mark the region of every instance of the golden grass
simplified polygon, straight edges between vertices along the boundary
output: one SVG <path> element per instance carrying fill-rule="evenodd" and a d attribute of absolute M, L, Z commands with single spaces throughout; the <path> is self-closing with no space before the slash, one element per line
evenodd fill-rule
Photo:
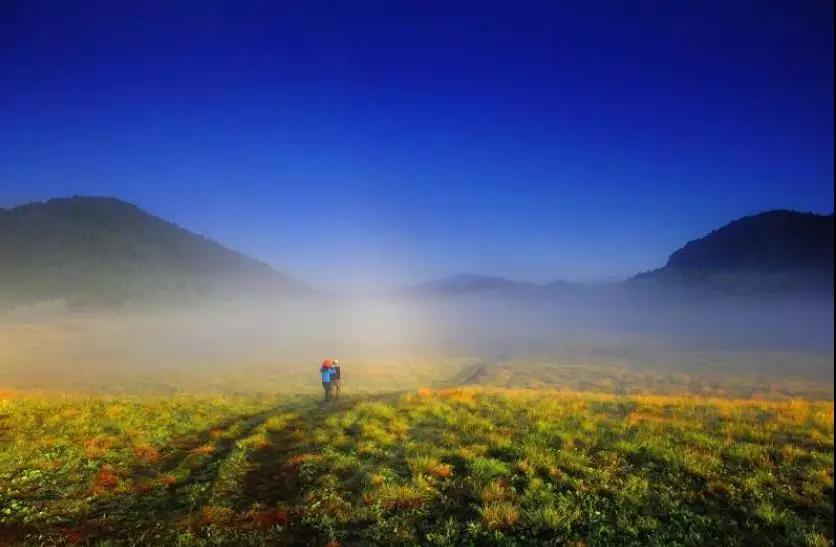
<path fill-rule="evenodd" d="M 0 526 L 30 527 L 60 542 L 67 520 L 84 524 L 85 542 L 101 529 L 119 539 L 140 530 L 162 534 L 161 544 L 188 542 L 184 535 L 231 545 L 248 538 L 274 544 L 295 537 L 311 537 L 321 544 L 356 537 L 368 543 L 418 543 L 431 536 L 436 543 L 501 543 L 523 535 L 536 543 L 582 544 L 606 536 L 616 543 L 693 543 L 696 537 L 710 542 L 810 544 L 832 541 L 833 401 L 726 399 L 688 395 L 614 395 L 549 389 L 425 388 L 400 395 L 348 398 L 330 406 L 302 398 L 292 403 L 268 397 L 68 395 L 50 398 L 18 393 L 0 400 L 0 428 L 9 442 L 0 446 L 0 508 Z M 104 518 L 97 507 L 108 507 Z"/>

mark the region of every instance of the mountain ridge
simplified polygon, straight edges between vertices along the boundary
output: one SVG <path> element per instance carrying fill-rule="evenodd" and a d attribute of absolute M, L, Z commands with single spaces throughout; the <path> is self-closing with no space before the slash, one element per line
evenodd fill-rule
<path fill-rule="evenodd" d="M 476 294 L 486 296 L 511 296 L 524 298 L 542 296 L 573 288 L 581 288 L 580 284 L 559 280 L 541 284 L 527 281 L 518 281 L 499 276 L 493 276 L 468 273 L 460 273 L 446 277 L 432 280 L 404 287 L 398 292 L 402 295 L 415 297 L 424 296 L 431 296 L 440 297 L 467 294 Z"/>
<path fill-rule="evenodd" d="M 832 288 L 834 255 L 833 214 L 825 215 L 781 209 L 741 217 L 687 243 L 672 253 L 664 266 L 635 275 L 621 282 L 624 286 L 660 286 L 687 288 L 710 288 L 739 293 L 808 291 Z M 402 294 L 413 296 L 456 296 L 460 295 L 523 296 L 548 296 L 563 292 L 576 291 L 586 285 L 560 280 L 542 284 L 474 274 L 459 274 L 409 286 L 401 290 Z"/>
<path fill-rule="evenodd" d="M 73 306 L 119 305 L 144 302 L 179 303 L 218 299 L 279 297 L 283 295 L 308 292 L 307 286 L 264 263 L 147 212 L 133 204 L 116 198 L 97 196 L 74 196 L 29 203 L 6 209 L 0 209 L 0 305 L 24 305 L 40 301 L 63 298 Z"/>
<path fill-rule="evenodd" d="M 311 288 L 268 265 L 116 198 L 97 196 L 72 196 L 0 209 L 0 308 L 62 298 L 74 306 L 118 305 L 147 302 L 175 304 L 207 300 L 252 299 L 261 301 L 314 292 Z M 658 286 L 718 288 L 728 292 L 785 292 L 833 289 L 834 216 L 781 209 L 740 217 L 682 246 L 671 254 L 664 266 L 634 276 L 614 286 Z M 544 283 L 520 281 L 498 276 L 464 273 L 400 288 L 396 294 L 408 297 L 447 297 L 470 295 L 527 299 L 577 293 L 588 286 L 561 280 Z"/>
<path fill-rule="evenodd" d="M 700 285 L 710 287 L 772 292 L 786 290 L 826 288 L 828 284 L 832 291 L 834 268 L 834 216 L 783 209 L 776 209 L 738 218 L 710 232 L 704 236 L 690 241 L 672 253 L 663 267 L 635 275 L 628 281 L 655 282 L 668 285 Z"/>

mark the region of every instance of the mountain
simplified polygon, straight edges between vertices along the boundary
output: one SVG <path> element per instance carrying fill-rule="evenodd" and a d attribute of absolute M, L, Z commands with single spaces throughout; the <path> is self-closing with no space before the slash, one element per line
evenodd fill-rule
<path fill-rule="evenodd" d="M 434 296 L 439 297 L 470 295 L 525 298 L 544 298 L 560 295 L 586 295 L 606 289 L 611 296 L 623 288 L 662 286 L 688 288 L 709 288 L 734 293 L 777 293 L 833 291 L 834 261 L 834 216 L 782 210 L 775 210 L 737 219 L 701 238 L 690 242 L 672 254 L 664 267 L 632 277 L 624 284 L 600 287 L 595 292 L 590 288 L 560 280 L 543 285 L 473 274 L 463 274 L 410 286 L 402 290 L 399 294 L 414 297 Z"/>
<path fill-rule="evenodd" d="M 703 285 L 732 290 L 761 291 L 789 291 L 799 289 L 832 289 L 834 269 L 834 216 L 782 210 L 775 210 L 737 219 L 701 238 L 690 242 L 672 254 L 664 267 L 638 275 L 633 280 L 657 282 L 670 285 Z"/>
<path fill-rule="evenodd" d="M 59 298 L 74 306 L 120 305 L 130 303 L 185 303 L 219 299 L 249 298 L 263 300 L 307 291 L 305 286 L 265 264 L 150 214 L 127 202 L 104 197 L 72 197 L 22 205 L 9 209 L 0 209 L 0 307 L 23 305 Z"/>
<path fill-rule="evenodd" d="M 523 298 L 530 297 L 541 297 L 574 287 L 573 284 L 563 281 L 557 281 L 545 285 L 541 285 L 529 282 L 515 281 L 500 277 L 485 276 L 467 273 L 430 281 L 407 287 L 401 291 L 401 295 L 416 297 L 432 296 L 437 297 L 462 296 L 486 296 Z"/>

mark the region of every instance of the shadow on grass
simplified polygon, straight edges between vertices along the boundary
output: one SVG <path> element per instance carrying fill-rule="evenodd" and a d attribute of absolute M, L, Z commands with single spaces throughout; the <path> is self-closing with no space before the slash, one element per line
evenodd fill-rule
<path fill-rule="evenodd" d="M 331 414 L 345 411 L 356 405 L 361 399 L 351 398 L 325 403 L 312 404 L 303 409 L 298 406 L 294 409 L 298 414 L 282 428 L 267 434 L 267 446 L 253 453 L 250 462 L 252 466 L 244 476 L 241 486 L 241 495 L 236 504 L 236 510 L 245 510 L 257 503 L 270 508 L 279 505 L 295 505 L 299 500 L 297 468 L 288 461 L 295 455 L 315 450 L 311 433 L 319 422 L 325 419 Z"/>

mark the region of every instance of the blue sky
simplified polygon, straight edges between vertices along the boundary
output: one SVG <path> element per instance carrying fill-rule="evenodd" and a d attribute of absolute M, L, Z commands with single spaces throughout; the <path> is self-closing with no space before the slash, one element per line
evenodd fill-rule
<path fill-rule="evenodd" d="M 585 281 L 615 279 L 660 265 L 674 248 L 738 216 L 776 207 L 833 212 L 833 2 L 822 0 L 802 2 L 661 2 L 589 3 L 342 2 L 321 4 L 277 2 L 143 2 L 129 8 L 120 2 L 46 2 L 14 0 L 0 5 L 0 204 L 4 206 L 76 193 L 117 196 L 324 287 L 362 287 L 409 282 L 461 272 L 476 272 L 537 281 L 561 278 Z"/>

